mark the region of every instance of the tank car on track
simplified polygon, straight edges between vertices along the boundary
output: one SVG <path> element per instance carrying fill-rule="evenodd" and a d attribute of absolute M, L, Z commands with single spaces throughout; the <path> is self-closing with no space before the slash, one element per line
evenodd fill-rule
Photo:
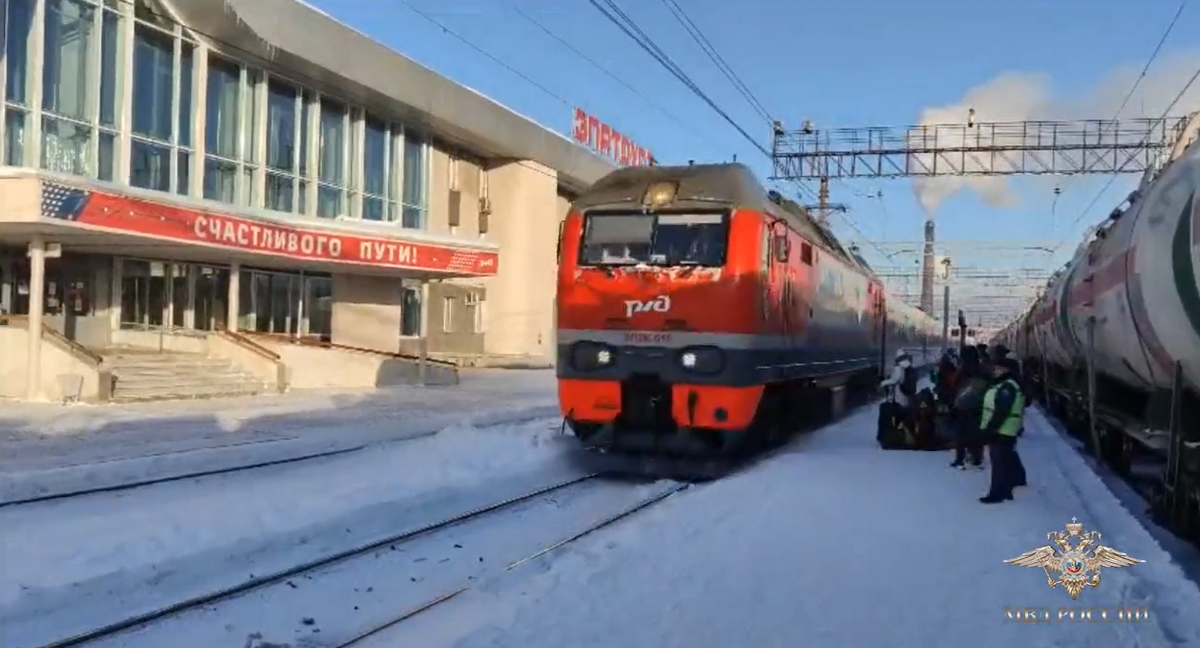
<path fill-rule="evenodd" d="M 1052 276 L 1043 294 L 1019 317 L 993 339 L 1011 349 L 1024 362 L 1026 375 L 1041 387 L 1052 409 L 1069 426 L 1082 429 L 1084 438 L 1119 471 L 1130 475 L 1155 456 L 1168 467 L 1168 482 L 1180 484 L 1179 491 L 1192 490 L 1182 501 L 1174 500 L 1170 507 L 1190 506 L 1193 518 L 1200 518 L 1200 278 L 1200 202 L 1196 195 L 1200 182 L 1200 146 L 1194 145 L 1141 186 L 1089 235 L 1068 264 Z"/>
<path fill-rule="evenodd" d="M 891 365 L 891 352 L 912 347 L 916 359 L 941 330 L 927 314 L 888 297 L 879 279 L 857 253 L 847 249 L 800 206 L 764 188 L 744 164 L 727 164 L 625 168 L 605 176 L 574 202 L 560 231 L 557 291 L 558 384 L 560 408 L 567 425 L 586 447 L 618 452 L 684 456 L 727 456 L 780 439 L 801 421 L 827 417 L 842 399 L 875 391 L 881 367 Z"/>

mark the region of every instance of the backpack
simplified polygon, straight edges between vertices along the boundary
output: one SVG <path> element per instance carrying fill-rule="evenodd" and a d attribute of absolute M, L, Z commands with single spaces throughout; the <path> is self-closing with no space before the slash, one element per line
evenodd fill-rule
<path fill-rule="evenodd" d="M 916 393 L 917 378 L 916 373 L 910 366 L 904 370 L 905 372 L 899 387 L 900 391 L 907 397 L 912 398 Z"/>

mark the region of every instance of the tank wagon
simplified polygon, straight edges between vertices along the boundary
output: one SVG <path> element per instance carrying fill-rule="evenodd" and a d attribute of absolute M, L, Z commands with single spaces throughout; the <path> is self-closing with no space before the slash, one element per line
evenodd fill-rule
<path fill-rule="evenodd" d="M 1132 478 L 1148 477 L 1154 485 L 1150 492 L 1163 516 L 1189 534 L 1200 534 L 1200 362 L 1200 202 L 1195 198 L 1200 181 L 1200 148 L 1194 144 L 1152 178 L 1148 179 L 1087 236 L 1070 262 L 1052 276 L 1040 297 L 992 340 L 1011 348 L 1025 365 L 1026 375 L 1040 386 L 1053 412 L 1120 473 Z"/>
<path fill-rule="evenodd" d="M 558 398 L 565 422 L 585 447 L 622 453 L 686 456 L 726 456 L 776 441 L 803 421 L 830 415 L 845 398 L 875 392 L 882 367 L 890 367 L 895 350 L 909 348 L 918 364 L 940 334 L 940 326 L 924 313 L 888 296 L 879 278 L 855 250 L 848 249 L 797 204 L 764 188 L 746 165 L 728 164 L 623 168 L 604 177 L 573 203 L 560 231 L 557 290 Z"/>

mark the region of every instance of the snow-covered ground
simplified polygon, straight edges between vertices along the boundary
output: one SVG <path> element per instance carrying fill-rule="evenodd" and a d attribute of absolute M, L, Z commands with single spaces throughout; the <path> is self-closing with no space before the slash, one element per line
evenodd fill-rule
<path fill-rule="evenodd" d="M 433 437 L 377 445 L 360 452 L 308 462 L 162 484 L 137 489 L 0 509 L 0 645 L 11 648 L 34 645 L 241 582 L 254 574 L 271 573 L 408 528 L 434 522 L 580 474 L 570 459 L 569 437 L 560 435 L 555 418 L 520 425 L 449 429 Z"/>
<path fill-rule="evenodd" d="M 643 514 L 533 562 L 521 573 L 481 583 L 476 589 L 358 645 L 366 647 L 497 648 L 755 646 L 759 648 L 806 646 L 903 647 L 1200 646 L 1200 591 L 1036 411 L 1020 446 L 1032 486 L 1018 490 L 1016 502 L 984 507 L 975 499 L 985 491 L 986 473 L 950 471 L 943 453 L 881 452 L 873 442 L 874 411 L 864 411 L 743 474 L 676 496 Z M 1042 571 L 1002 562 L 1047 543 L 1045 536 L 1076 517 L 1089 529 L 1103 532 L 1103 543 L 1147 562 L 1130 568 L 1105 570 L 1100 588 L 1088 588 L 1074 602 L 1059 588 L 1049 589 Z M 1060 608 L 1149 607 L 1150 622 L 1021 624 L 1006 620 L 1005 607 L 1048 608 L 1055 616 Z"/>
<path fill-rule="evenodd" d="M 481 578 L 502 574 L 507 566 L 675 487 L 671 482 L 640 485 L 598 480 L 583 482 L 432 534 L 390 546 L 209 606 L 95 643 L 95 648 L 124 646 L 137 648 L 246 646 L 331 645 L 349 638 L 347 629 L 382 625 L 404 611 L 413 610 L 437 596 L 449 594 Z"/>
<path fill-rule="evenodd" d="M 556 415 L 553 371 L 496 371 L 464 371 L 462 384 L 454 387 L 408 387 L 354 392 L 302 391 L 249 398 L 143 404 L 70 407 L 5 403 L 0 408 L 0 502 L 31 496 L 163 477 L 307 455 L 328 450 L 428 434 L 452 425 L 488 425 Z"/>
<path fill-rule="evenodd" d="M 1200 591 L 1034 408 L 1019 446 L 1032 482 L 1012 502 L 984 507 L 987 472 L 953 472 L 944 453 L 882 452 L 874 442 L 875 410 L 869 408 L 798 441 L 743 473 L 686 491 L 637 515 L 507 572 L 502 566 L 564 538 L 664 485 L 581 487 L 529 502 L 521 508 L 334 567 L 130 633 L 104 645 L 193 648 L 332 645 L 413 606 L 467 584 L 468 592 L 356 645 L 367 647 L 480 648 L 771 646 L 951 647 L 1200 646 Z M 0 647 L 29 648 L 136 614 L 520 494 L 579 474 L 569 437 L 560 437 L 554 420 L 482 429 L 465 427 L 401 443 L 386 443 L 340 457 L 0 510 Z M 1043 572 L 1002 562 L 1038 547 L 1073 518 L 1104 534 L 1101 542 L 1147 562 L 1130 568 L 1104 570 L 1102 584 L 1072 601 L 1061 588 L 1049 589 Z M 1016 623 L 1005 618 L 1005 608 L 1150 608 L 1151 621 L 1135 623 Z M 553 401 L 552 374 L 544 372 L 544 386 L 500 372 L 474 388 L 517 410 L 515 402 Z M 403 405 L 379 405 L 399 426 L 410 424 Z M 337 420 L 336 413 L 307 410 L 300 418 Z"/>

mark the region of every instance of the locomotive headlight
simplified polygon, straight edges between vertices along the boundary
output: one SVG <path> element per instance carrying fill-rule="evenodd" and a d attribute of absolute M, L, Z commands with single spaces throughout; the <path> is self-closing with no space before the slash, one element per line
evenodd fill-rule
<path fill-rule="evenodd" d="M 705 374 L 712 374 L 720 372 L 724 367 L 725 360 L 723 351 L 719 348 L 708 346 L 698 346 L 682 349 L 677 356 L 677 362 L 686 371 Z"/>
<path fill-rule="evenodd" d="M 649 187 L 643 197 L 643 204 L 647 207 L 653 209 L 661 208 L 669 204 L 674 201 L 678 187 L 676 183 L 672 182 L 662 182 L 653 184 Z"/>
<path fill-rule="evenodd" d="M 576 370 L 585 371 L 592 371 L 612 366 L 617 356 L 612 349 L 606 345 L 600 343 L 583 341 L 572 345 L 570 352 L 570 363 Z"/>

